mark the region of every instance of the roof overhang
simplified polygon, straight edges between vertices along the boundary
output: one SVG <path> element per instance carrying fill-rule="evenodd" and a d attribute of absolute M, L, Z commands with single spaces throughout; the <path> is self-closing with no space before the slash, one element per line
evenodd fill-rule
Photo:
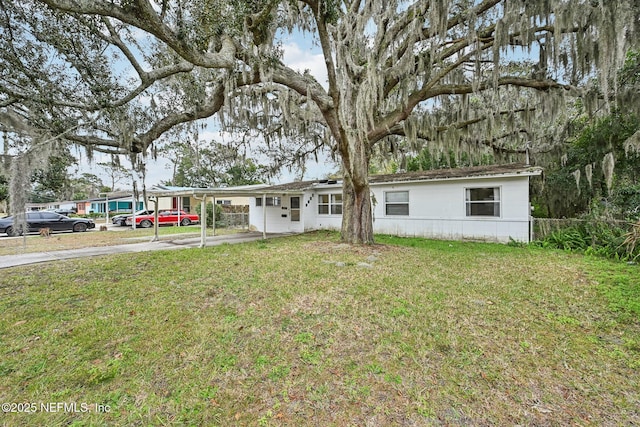
<path fill-rule="evenodd" d="M 544 170 L 540 167 L 518 164 L 497 165 L 450 169 L 443 169 L 424 171 L 370 176 L 369 181 L 370 186 L 377 186 L 393 184 L 405 184 L 460 180 L 494 179 L 520 177 L 540 176 Z M 201 199 L 205 197 L 237 197 L 276 196 L 300 194 L 310 190 L 320 190 L 342 188 L 342 180 L 315 180 L 311 181 L 301 181 L 274 185 L 260 184 L 232 187 L 190 188 L 169 189 L 153 188 L 146 191 L 149 196 L 156 197 L 182 197 L 189 196 Z"/>

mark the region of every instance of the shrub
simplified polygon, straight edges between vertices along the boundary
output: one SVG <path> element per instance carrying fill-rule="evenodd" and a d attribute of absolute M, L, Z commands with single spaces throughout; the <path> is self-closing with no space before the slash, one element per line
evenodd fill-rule
<path fill-rule="evenodd" d="M 621 223 L 602 220 L 586 220 L 578 225 L 574 225 L 551 233 L 541 241 L 536 243 L 542 246 L 551 247 L 571 251 L 575 251 L 591 255 L 595 255 L 618 260 L 635 261 L 640 258 L 640 222 L 633 225 L 629 232 Z"/>
<path fill-rule="evenodd" d="M 212 227 L 213 225 L 213 217 L 214 207 L 213 203 L 209 202 L 206 205 L 206 218 L 207 226 Z M 220 221 L 221 217 L 222 209 L 220 205 L 215 205 L 215 217 L 216 221 Z M 202 217 L 201 206 L 199 203 L 196 207 L 196 211 L 199 216 Z"/>
<path fill-rule="evenodd" d="M 631 230 L 624 234 L 624 240 L 622 244 L 625 248 L 628 256 L 634 261 L 637 261 L 640 257 L 640 219 L 634 224 L 632 225 Z"/>

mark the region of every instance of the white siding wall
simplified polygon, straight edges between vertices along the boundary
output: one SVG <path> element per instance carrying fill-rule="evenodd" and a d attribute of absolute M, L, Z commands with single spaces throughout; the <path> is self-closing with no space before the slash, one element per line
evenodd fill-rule
<path fill-rule="evenodd" d="M 501 179 L 483 179 L 430 182 L 428 184 L 404 183 L 371 186 L 377 202 L 374 211 L 375 216 L 374 229 L 376 233 L 410 236 L 418 236 L 445 239 L 473 239 L 506 242 L 511 238 L 518 241 L 529 241 L 529 186 L 528 177 L 514 177 Z M 500 217 L 466 217 L 465 189 L 478 187 L 500 187 L 501 207 Z M 385 191 L 409 191 L 409 216 L 385 216 L 384 195 Z"/>
<path fill-rule="evenodd" d="M 280 196 L 281 206 L 266 206 L 267 233 L 300 232 L 304 232 L 304 217 L 306 210 L 304 204 L 305 197 L 301 194 L 301 220 L 297 222 L 291 222 L 290 203 L 290 196 Z M 263 231 L 263 210 L 264 206 L 256 206 L 256 198 L 252 196 L 249 200 L 249 219 L 250 227 L 259 231 Z"/>
<path fill-rule="evenodd" d="M 328 195 L 330 199 L 332 194 L 342 194 L 342 186 L 339 184 L 334 184 L 331 188 L 321 189 L 317 190 L 313 195 L 309 204 L 308 216 L 305 223 L 305 230 L 331 229 L 340 230 L 342 223 L 342 215 L 323 214 L 319 214 L 319 206 L 320 195 Z"/>
<path fill-rule="evenodd" d="M 507 242 L 511 239 L 518 241 L 529 241 L 529 180 L 527 176 L 495 179 L 482 178 L 459 180 L 373 185 L 371 189 L 377 202 L 374 208 L 374 232 L 378 233 L 405 236 L 415 236 L 445 239 L 472 239 L 503 242 Z M 301 222 L 291 222 L 289 196 L 283 196 L 281 206 L 267 206 L 267 232 L 299 232 L 317 229 L 341 229 L 342 215 L 318 214 L 318 202 L 321 194 L 341 194 L 342 190 L 339 184 L 328 188 L 318 188 L 301 194 Z M 500 217 L 466 217 L 465 189 L 480 187 L 500 187 Z M 385 195 L 386 191 L 409 191 L 409 216 L 385 216 Z M 256 230 L 263 231 L 263 207 L 256 207 L 253 196 L 250 200 L 250 223 Z M 289 209 L 283 211 L 282 206 Z"/>

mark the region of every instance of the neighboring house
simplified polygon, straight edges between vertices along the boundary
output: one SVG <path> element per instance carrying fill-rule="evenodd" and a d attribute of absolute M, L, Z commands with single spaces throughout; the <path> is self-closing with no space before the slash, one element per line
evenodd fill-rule
<path fill-rule="evenodd" d="M 37 203 L 25 203 L 25 211 L 36 211 L 49 210 L 51 211 L 59 209 L 68 210 L 76 210 L 76 201 L 53 201 L 55 202 Z"/>
<path fill-rule="evenodd" d="M 90 213 L 91 209 L 91 201 L 89 200 L 82 200 L 76 202 L 76 210 L 78 215 L 87 215 Z"/>
<path fill-rule="evenodd" d="M 543 173 L 541 168 L 522 165 L 501 165 L 439 170 L 371 176 L 370 184 L 375 233 L 443 239 L 466 239 L 505 242 L 511 240 L 526 242 L 530 241 L 530 221 L 529 178 Z M 258 230 L 270 232 L 299 232 L 321 229 L 340 229 L 342 221 L 342 181 L 316 180 L 271 186 L 260 189 L 250 201 L 250 225 Z"/>
<path fill-rule="evenodd" d="M 50 209 L 53 209 L 53 205 L 48 203 L 26 203 L 25 205 L 25 209 L 27 212 L 30 211 L 38 211 Z"/>
<path fill-rule="evenodd" d="M 105 214 L 108 208 L 108 214 L 132 212 L 134 204 L 133 196 L 129 195 L 117 196 L 116 193 L 109 193 L 108 197 L 91 199 L 82 202 L 82 211 L 86 214 L 92 213 Z M 140 201 L 136 201 L 137 210 L 144 209 L 144 202 Z M 78 213 L 80 213 L 80 208 L 78 208 Z"/>

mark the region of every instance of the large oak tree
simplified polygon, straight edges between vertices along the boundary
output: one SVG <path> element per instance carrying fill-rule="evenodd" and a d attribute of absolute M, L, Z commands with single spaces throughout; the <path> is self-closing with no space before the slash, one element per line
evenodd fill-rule
<path fill-rule="evenodd" d="M 595 109 L 605 107 L 616 88 L 612 73 L 621 65 L 626 51 L 637 38 L 638 8 L 633 0 L 604 1 L 600 0 L 436 0 L 431 1 L 367 0 L 268 0 L 26 0 L 19 3 L 0 0 L 3 30 L 0 49 L 5 67 L 0 95 L 0 123 L 32 142 L 54 137 L 107 152 L 147 152 L 175 127 L 218 114 L 223 127 L 241 126 L 259 131 L 266 144 L 281 144 L 284 140 L 299 158 L 327 147 L 342 164 L 344 202 L 342 236 L 346 242 L 373 243 L 373 232 L 368 172 L 372 154 L 392 147 L 397 138 L 447 145 L 468 141 L 523 150 L 525 145 L 553 143 L 541 133 L 554 126 L 568 108 L 567 98 L 582 97 L 584 104 Z M 323 55 L 328 78 L 321 83 L 305 70 L 295 70 L 283 63 L 279 36 L 289 30 L 313 39 Z"/>

